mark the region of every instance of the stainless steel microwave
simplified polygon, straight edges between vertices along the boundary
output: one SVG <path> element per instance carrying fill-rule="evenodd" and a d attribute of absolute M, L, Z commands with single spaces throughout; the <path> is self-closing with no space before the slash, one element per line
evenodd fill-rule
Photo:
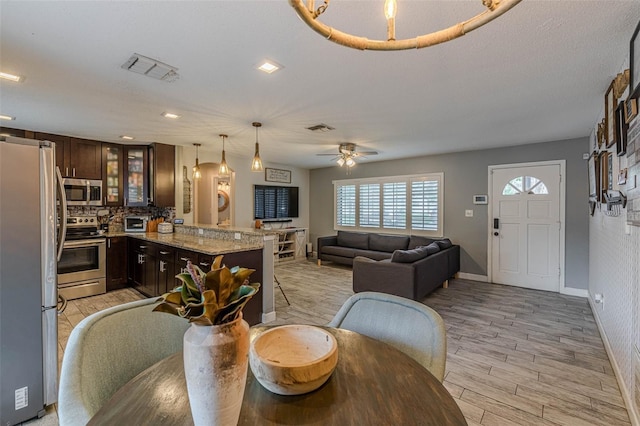
<path fill-rule="evenodd" d="M 92 206 L 102 206 L 102 181 L 98 180 L 71 178 L 63 178 L 63 184 L 67 205 Z"/>

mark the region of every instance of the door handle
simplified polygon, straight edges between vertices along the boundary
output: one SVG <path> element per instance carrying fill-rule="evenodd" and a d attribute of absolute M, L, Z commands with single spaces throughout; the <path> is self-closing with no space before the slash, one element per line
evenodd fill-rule
<path fill-rule="evenodd" d="M 492 234 L 495 236 L 499 236 L 499 231 L 498 233 L 497 231 Z"/>

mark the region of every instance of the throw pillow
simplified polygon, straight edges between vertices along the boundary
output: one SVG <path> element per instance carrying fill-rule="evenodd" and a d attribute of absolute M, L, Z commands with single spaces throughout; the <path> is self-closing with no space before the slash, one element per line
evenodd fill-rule
<path fill-rule="evenodd" d="M 429 256 L 430 255 L 436 253 L 440 251 L 440 246 L 435 242 L 434 242 L 426 246 L 425 247 L 425 248 Z"/>
<path fill-rule="evenodd" d="M 420 247 L 415 249 L 409 250 L 395 250 L 392 255 L 391 262 L 400 263 L 412 263 L 416 261 L 424 258 L 428 256 L 428 252 L 427 247 Z"/>
<path fill-rule="evenodd" d="M 436 241 L 436 242 L 440 248 L 440 249 L 444 249 L 449 248 L 453 245 L 450 239 L 446 238 L 445 239 L 439 240 Z"/>
<path fill-rule="evenodd" d="M 411 237 L 410 235 L 410 240 L 407 248 L 409 249 L 413 249 L 422 246 L 426 246 L 434 242 L 435 240 L 429 237 L 412 235 Z"/>

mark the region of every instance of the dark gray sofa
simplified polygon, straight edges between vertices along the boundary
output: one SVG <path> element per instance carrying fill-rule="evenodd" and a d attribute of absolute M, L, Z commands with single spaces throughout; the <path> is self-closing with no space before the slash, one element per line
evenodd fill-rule
<path fill-rule="evenodd" d="M 388 235 L 372 233 L 362 233 L 346 231 L 339 231 L 333 236 L 319 237 L 317 243 L 318 265 L 321 265 L 321 261 L 331 261 L 337 263 L 351 265 L 353 264 L 353 259 L 357 256 L 362 256 L 377 260 L 390 259 L 395 250 L 402 250 L 413 249 L 419 246 L 425 246 L 435 241 L 435 239 L 419 236 Z"/>
<path fill-rule="evenodd" d="M 448 239 L 437 240 L 419 236 L 396 236 L 338 231 L 338 235 L 331 237 L 319 237 L 318 242 L 318 265 L 324 260 L 353 265 L 353 292 L 373 291 L 391 294 L 416 300 L 420 300 L 440 286 L 448 286 L 448 280 L 456 275 L 460 269 L 460 246 L 452 244 Z"/>

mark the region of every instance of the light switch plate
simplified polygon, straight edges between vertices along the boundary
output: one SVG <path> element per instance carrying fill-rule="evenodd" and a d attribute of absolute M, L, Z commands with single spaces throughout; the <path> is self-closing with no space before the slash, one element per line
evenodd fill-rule
<path fill-rule="evenodd" d="M 473 217 L 473 210 L 465 210 L 465 217 Z"/>

